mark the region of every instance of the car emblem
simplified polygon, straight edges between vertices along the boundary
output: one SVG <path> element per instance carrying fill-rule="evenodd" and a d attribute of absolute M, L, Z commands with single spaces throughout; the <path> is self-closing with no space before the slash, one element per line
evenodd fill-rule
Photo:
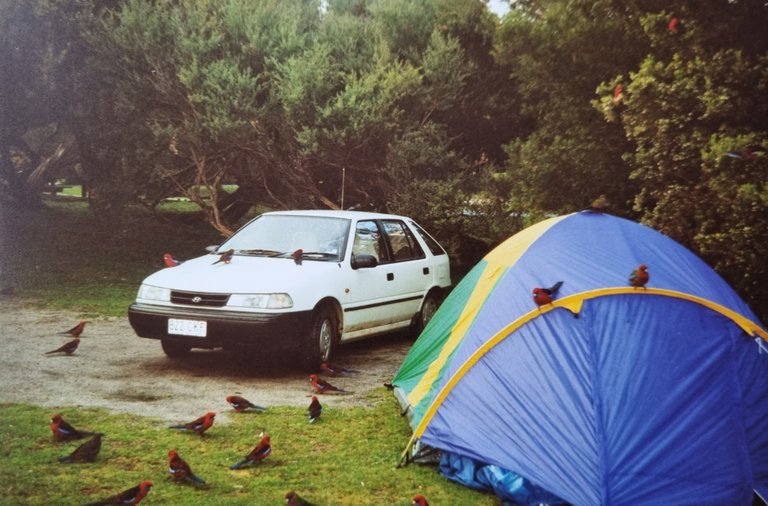
<path fill-rule="evenodd" d="M 201 302 L 202 300 L 203 299 L 199 296 L 196 296 L 192 298 L 191 301 L 196 304 Z"/>

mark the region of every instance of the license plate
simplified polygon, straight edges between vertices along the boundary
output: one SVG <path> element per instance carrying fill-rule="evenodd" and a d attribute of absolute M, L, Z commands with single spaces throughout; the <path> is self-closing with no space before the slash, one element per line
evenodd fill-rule
<path fill-rule="evenodd" d="M 168 334 L 191 336 L 202 337 L 206 337 L 207 327 L 207 321 L 189 320 L 168 318 Z"/>

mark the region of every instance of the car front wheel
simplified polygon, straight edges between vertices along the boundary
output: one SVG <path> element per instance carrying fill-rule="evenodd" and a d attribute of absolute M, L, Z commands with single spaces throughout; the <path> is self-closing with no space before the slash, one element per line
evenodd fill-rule
<path fill-rule="evenodd" d="M 168 357 L 173 358 L 177 358 L 186 356 L 191 352 L 191 347 L 187 345 L 181 343 L 173 342 L 169 340 L 163 339 L 161 341 L 161 345 L 164 352 Z"/>
<path fill-rule="evenodd" d="M 310 331 L 306 337 L 304 345 L 300 351 L 304 367 L 310 370 L 316 370 L 318 366 L 322 363 L 330 360 L 335 344 L 338 339 L 338 323 L 336 313 L 330 305 L 323 305 L 316 309 L 313 319 Z"/>

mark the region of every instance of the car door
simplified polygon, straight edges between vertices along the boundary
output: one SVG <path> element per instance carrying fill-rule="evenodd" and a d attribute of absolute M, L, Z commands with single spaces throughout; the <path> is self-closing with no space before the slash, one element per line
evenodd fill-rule
<path fill-rule="evenodd" d="M 386 219 L 379 222 L 381 228 L 387 242 L 391 255 L 391 262 L 385 265 L 391 278 L 391 288 L 401 302 L 397 305 L 398 317 L 401 321 L 409 321 L 418 312 L 425 292 L 432 284 L 433 274 L 431 270 L 431 262 L 408 226 L 400 219 Z"/>
<path fill-rule="evenodd" d="M 357 222 L 354 234 L 352 249 L 352 256 L 368 255 L 376 258 L 376 265 L 372 267 L 355 268 L 352 273 L 348 294 L 344 308 L 344 339 L 352 339 L 366 335 L 394 330 L 405 326 L 410 322 L 412 308 L 420 303 L 420 296 L 409 292 L 410 283 L 406 282 L 402 266 L 392 260 L 392 251 L 379 220 L 362 220 Z"/>

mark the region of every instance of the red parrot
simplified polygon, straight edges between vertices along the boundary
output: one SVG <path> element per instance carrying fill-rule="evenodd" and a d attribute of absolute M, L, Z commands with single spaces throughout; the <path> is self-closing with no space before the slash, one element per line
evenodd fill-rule
<path fill-rule="evenodd" d="M 309 375 L 311 386 L 314 392 L 318 394 L 351 394 L 352 392 L 336 387 L 314 374 Z"/>
<path fill-rule="evenodd" d="M 230 249 L 220 254 L 220 258 L 211 265 L 214 265 L 222 262 L 226 264 L 229 264 L 231 261 L 235 251 L 234 249 Z"/>
<path fill-rule="evenodd" d="M 253 450 L 242 460 L 230 466 L 230 469 L 238 469 L 261 461 L 270 455 L 272 450 L 269 436 L 265 435 Z"/>
<path fill-rule="evenodd" d="M 174 267 L 180 265 L 182 262 L 177 259 L 170 253 L 164 253 L 163 257 L 165 266 L 168 267 Z"/>
<path fill-rule="evenodd" d="M 193 484 L 204 485 L 206 482 L 194 474 L 188 463 L 181 458 L 175 449 L 170 449 L 168 456 L 169 460 L 168 471 L 174 481 L 178 482 L 185 481 Z"/>
<path fill-rule="evenodd" d="M 170 426 L 169 428 L 195 432 L 202 436 L 206 430 L 210 428 L 213 424 L 216 413 L 214 412 L 207 412 L 206 414 L 189 423 Z"/>
<path fill-rule="evenodd" d="M 243 412 L 249 410 L 260 412 L 265 412 L 267 408 L 254 404 L 246 399 L 238 395 L 231 395 L 226 397 L 227 402 L 231 405 L 236 412 Z"/>
<path fill-rule="evenodd" d="M 420 494 L 419 494 L 412 496 L 412 506 L 428 506 L 428 502 L 425 496 Z"/>
<path fill-rule="evenodd" d="M 292 257 L 294 261 L 297 265 L 302 265 L 302 261 L 303 249 L 302 250 L 301 248 L 296 250 L 292 253 Z"/>
<path fill-rule="evenodd" d="M 614 88 L 612 101 L 614 105 L 616 105 L 620 103 L 623 99 L 623 87 L 621 83 L 618 83 Z"/>
<path fill-rule="evenodd" d="M 62 463 L 89 462 L 94 462 L 99 454 L 101 447 L 101 442 L 102 434 L 97 434 L 76 448 L 70 455 L 57 459 Z"/>
<path fill-rule="evenodd" d="M 47 352 L 44 354 L 64 353 L 70 355 L 75 352 L 78 347 L 80 342 L 80 338 L 74 338 L 74 339 L 66 343 L 57 349 Z"/>
<path fill-rule="evenodd" d="M 359 373 L 359 371 L 355 369 L 350 369 L 326 362 L 322 362 L 320 366 L 320 372 L 328 376 L 335 377 L 346 376 Z"/>
<path fill-rule="evenodd" d="M 144 480 L 138 485 L 122 492 L 116 495 L 110 497 L 103 500 L 86 504 L 85 506 L 120 505 L 123 506 L 136 506 L 149 492 L 153 485 L 152 481 Z"/>
<path fill-rule="evenodd" d="M 87 322 L 82 320 L 76 325 L 67 331 L 56 333 L 62 335 L 67 335 L 73 337 L 80 337 Z"/>
<path fill-rule="evenodd" d="M 285 494 L 285 504 L 291 506 L 315 506 L 315 504 L 307 501 L 296 493 L 295 491 L 290 491 Z"/>
<path fill-rule="evenodd" d="M 673 16 L 670 19 L 667 26 L 669 32 L 674 34 L 678 32 L 679 28 L 679 23 L 680 25 L 678 18 L 677 18 Z"/>
<path fill-rule="evenodd" d="M 533 289 L 533 300 L 538 306 L 542 306 L 548 304 L 552 304 L 554 297 L 563 283 L 562 281 L 559 281 L 549 288 L 542 288 L 538 287 Z"/>
<path fill-rule="evenodd" d="M 754 145 L 741 148 L 742 149 L 727 152 L 726 156 L 737 159 L 742 160 L 753 160 L 760 156 L 764 156 L 768 151 L 767 149 L 758 145 Z"/>
<path fill-rule="evenodd" d="M 314 423 L 320 416 L 322 412 L 323 408 L 317 397 L 318 396 L 312 396 L 310 404 L 307 410 L 309 419 L 309 423 Z"/>
<path fill-rule="evenodd" d="M 594 199 L 590 205 L 586 210 L 597 213 L 601 213 L 606 211 L 610 206 L 610 202 L 605 194 L 602 194 L 595 199 Z"/>
<path fill-rule="evenodd" d="M 648 267 L 644 264 L 640 264 L 636 269 L 632 271 L 629 278 L 629 282 L 632 287 L 637 288 L 641 287 L 645 289 L 650 277 L 648 271 Z"/>
<path fill-rule="evenodd" d="M 51 418 L 51 422 L 50 427 L 53 434 L 53 439 L 58 442 L 79 439 L 89 436 L 92 436 L 98 434 L 93 432 L 79 431 L 63 419 L 63 417 L 59 414 L 54 414 Z"/>

